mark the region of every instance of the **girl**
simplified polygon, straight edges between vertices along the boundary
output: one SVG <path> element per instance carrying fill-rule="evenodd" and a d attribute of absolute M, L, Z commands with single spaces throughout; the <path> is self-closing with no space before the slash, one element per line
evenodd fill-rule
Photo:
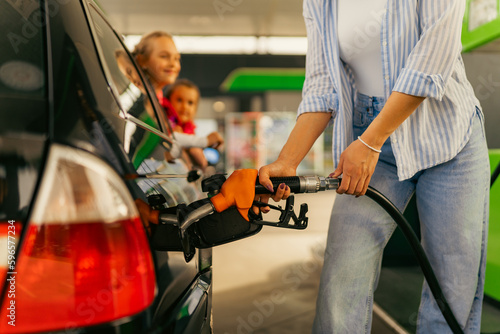
<path fill-rule="evenodd" d="M 176 131 L 188 134 L 195 134 L 195 128 L 194 119 L 196 115 L 200 96 L 199 88 L 193 83 L 186 79 L 181 79 L 170 85 L 166 93 L 166 97 L 177 113 L 177 117 L 171 121 L 174 125 L 174 131 Z M 193 147 L 186 150 L 188 157 L 192 164 L 198 166 L 204 171 L 208 166 L 208 162 L 201 148 Z"/>

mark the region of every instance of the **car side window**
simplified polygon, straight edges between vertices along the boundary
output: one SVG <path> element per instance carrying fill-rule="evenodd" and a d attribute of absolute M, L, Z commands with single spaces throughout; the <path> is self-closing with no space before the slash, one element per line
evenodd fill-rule
<path fill-rule="evenodd" d="M 122 107 L 124 112 L 137 116 L 146 111 L 149 117 L 155 120 L 156 117 L 150 101 L 143 81 L 136 68 L 133 60 L 121 42 L 107 23 L 102 17 L 93 7 L 90 7 L 90 12 L 100 48 L 104 62 L 109 72 L 106 74 L 112 82 L 109 83 L 117 90 L 115 92 Z"/>
<path fill-rule="evenodd" d="M 143 80 L 137 69 L 134 61 L 112 29 L 97 11 L 91 6 L 89 6 L 90 13 L 92 20 L 98 45 L 101 49 L 101 57 L 108 81 L 123 113 L 128 117 L 132 116 L 148 126 L 160 131 L 159 120 L 155 112 L 154 106 L 154 102 L 150 97 L 146 88 L 146 84 Z M 124 148 L 129 155 L 136 168 L 156 150 L 157 153 L 164 154 L 157 149 L 161 141 L 160 137 L 132 123 L 126 122 L 125 138 L 122 139 Z M 159 160 L 163 160 L 163 156 L 158 156 Z"/>
<path fill-rule="evenodd" d="M 131 116 L 157 130 L 171 134 L 171 130 L 166 124 L 163 112 L 159 115 L 154 112 L 161 109 L 156 98 L 151 98 L 149 92 L 153 91 L 147 87 L 148 83 L 144 81 L 139 72 L 133 59 L 113 30 L 94 7 L 89 6 L 90 15 L 93 22 L 95 39 L 100 48 L 101 62 L 105 63 L 105 75 L 122 110 L 127 117 Z M 174 161 L 167 162 L 165 156 L 165 149 L 162 145 L 162 138 L 154 133 L 131 122 L 126 122 L 125 136 L 122 140 L 124 148 L 139 174 L 157 173 L 162 174 L 177 174 L 182 175 L 188 172 L 186 166 L 178 159 Z M 195 200 L 200 196 L 198 191 L 194 185 L 190 184 L 184 179 L 158 180 L 138 180 L 138 184 L 146 194 L 162 193 L 167 201 L 168 207 L 182 202 L 189 203 Z"/>

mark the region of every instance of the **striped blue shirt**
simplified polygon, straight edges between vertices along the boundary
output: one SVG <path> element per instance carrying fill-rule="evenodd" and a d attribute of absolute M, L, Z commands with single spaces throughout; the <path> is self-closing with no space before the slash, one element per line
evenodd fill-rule
<path fill-rule="evenodd" d="M 465 5 L 465 0 L 387 0 L 386 11 L 382 18 L 380 39 L 385 99 L 394 91 L 426 98 L 413 114 L 390 136 L 391 143 L 398 169 L 398 179 L 403 180 L 410 178 L 419 171 L 450 160 L 464 147 L 470 136 L 472 118 L 479 103 L 467 79 L 461 55 L 461 31 Z M 298 115 L 307 112 L 331 112 L 334 120 L 332 141 L 334 165 L 338 164 L 340 155 L 353 140 L 352 116 L 356 91 L 352 70 L 340 60 L 336 29 L 337 0 L 304 0 L 303 13 L 308 36 L 308 49 L 306 59 L 306 75 Z"/>

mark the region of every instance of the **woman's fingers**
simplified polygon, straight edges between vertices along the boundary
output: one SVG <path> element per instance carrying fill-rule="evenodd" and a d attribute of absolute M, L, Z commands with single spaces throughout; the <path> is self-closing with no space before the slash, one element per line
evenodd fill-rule
<path fill-rule="evenodd" d="M 369 175 L 365 180 L 362 191 L 360 192 L 358 196 L 362 196 L 366 194 L 371 178 L 371 175 Z"/>
<path fill-rule="evenodd" d="M 342 181 L 337 191 L 338 194 L 343 194 L 347 192 L 350 186 L 350 182 L 351 180 L 350 176 L 346 175 L 343 175 Z"/>
<path fill-rule="evenodd" d="M 262 207 L 252 206 L 252 209 L 255 214 L 259 214 L 260 211 L 264 213 L 268 213 L 270 211 L 270 207 L 266 206 Z M 268 203 L 269 201 L 270 195 L 257 195 L 254 197 L 254 201 L 256 201 L 264 203 Z"/>
<path fill-rule="evenodd" d="M 255 196 L 254 200 L 257 201 L 264 203 L 269 203 L 269 199 L 271 198 L 276 202 L 278 202 L 283 199 L 287 199 L 290 195 L 291 191 L 289 187 L 283 183 L 281 183 L 277 188 L 275 194 L 259 194 Z M 270 211 L 270 207 L 266 206 L 262 207 L 252 206 L 252 209 L 255 214 L 259 214 L 259 210 L 264 213 L 268 213 Z"/>
<path fill-rule="evenodd" d="M 360 176 L 358 180 L 358 182 L 352 194 L 356 196 L 357 197 L 364 195 L 368 186 L 369 182 L 371 178 L 371 174 L 367 166 L 365 164 L 361 170 Z"/>
<path fill-rule="evenodd" d="M 361 196 L 365 194 L 369 184 L 371 178 L 371 174 L 365 173 L 355 176 L 351 176 L 344 173 L 341 184 L 337 190 L 337 193 L 342 194 L 346 194 L 358 196 Z"/>
<path fill-rule="evenodd" d="M 287 199 L 290 194 L 290 188 L 286 185 L 283 183 L 281 183 L 277 188 L 275 193 L 272 197 L 275 202 L 277 202 L 283 199 Z"/>
<path fill-rule="evenodd" d="M 260 168 L 259 173 L 258 182 L 271 192 L 271 194 L 256 195 L 255 200 L 265 203 L 269 203 L 269 199 L 272 198 L 276 202 L 278 202 L 289 197 L 291 192 L 289 187 L 282 183 L 274 189 L 270 178 L 280 176 L 288 176 L 295 175 L 295 170 L 289 167 L 278 162 L 274 162 L 269 165 L 264 166 Z M 260 211 L 264 213 L 268 213 L 270 211 L 270 207 L 267 206 L 258 208 L 254 206 L 252 210 L 256 213 Z"/>
<path fill-rule="evenodd" d="M 362 195 L 366 181 L 367 178 L 366 177 L 364 178 L 359 180 L 356 187 L 353 192 L 353 196 L 354 195 L 357 197 Z"/>
<path fill-rule="evenodd" d="M 274 190 L 273 188 L 273 184 L 271 181 L 269 174 L 269 169 L 266 165 L 265 167 L 262 167 L 259 171 L 259 183 L 263 185 L 265 188 L 271 192 L 275 191 Z"/>
<path fill-rule="evenodd" d="M 346 194 L 358 196 L 363 196 L 366 192 L 372 175 L 375 169 L 379 156 L 363 145 L 355 141 L 341 154 L 338 166 L 334 173 L 333 172 L 330 176 L 338 177 L 342 173 L 342 182 L 336 192 L 340 194 Z"/>

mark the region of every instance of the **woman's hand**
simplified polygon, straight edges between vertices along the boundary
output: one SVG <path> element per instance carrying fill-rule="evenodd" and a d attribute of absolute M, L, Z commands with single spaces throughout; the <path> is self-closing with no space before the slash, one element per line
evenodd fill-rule
<path fill-rule="evenodd" d="M 346 193 L 351 195 L 360 196 L 365 194 L 379 158 L 379 153 L 372 150 L 363 144 L 360 140 L 356 140 L 344 150 L 340 157 L 339 163 L 335 171 L 329 176 L 337 178 L 342 174 L 342 181 L 340 186 L 337 190 L 337 193 L 341 194 Z"/>
<path fill-rule="evenodd" d="M 290 176 L 295 176 L 296 174 L 295 169 L 279 161 L 276 161 L 268 165 L 261 167 L 259 171 L 259 183 L 261 184 L 269 190 L 272 191 L 276 190 L 276 193 L 272 195 L 270 194 L 260 194 L 256 195 L 255 200 L 268 204 L 269 198 L 273 198 L 275 202 L 288 198 L 290 194 L 290 188 L 283 183 L 279 185 L 277 189 L 273 189 L 273 186 L 270 177 Z M 270 207 L 260 207 L 262 212 L 266 213 L 270 211 Z M 259 208 L 253 207 L 254 213 L 258 214 Z"/>
<path fill-rule="evenodd" d="M 259 171 L 259 182 L 272 192 L 272 183 L 269 177 L 295 176 L 297 167 L 309 151 L 318 137 L 319 137 L 326 127 L 331 119 L 331 112 L 311 112 L 301 114 L 298 118 L 296 123 L 288 139 L 275 162 L 263 167 Z M 284 184 L 280 184 L 276 192 L 272 197 L 274 201 L 279 201 L 287 198 L 290 194 L 290 189 Z M 267 204 L 271 195 L 257 195 L 256 199 Z M 271 208 L 265 207 L 260 210 L 268 213 Z M 253 206 L 253 211 L 257 214 L 259 209 Z"/>
<path fill-rule="evenodd" d="M 356 140 L 342 152 L 337 169 L 329 176 L 334 177 L 338 177 L 343 173 L 343 178 L 340 186 L 337 190 L 337 193 L 341 194 L 345 193 L 353 195 L 360 196 L 365 194 L 379 158 L 379 153 L 369 148 L 359 140 Z M 389 137 L 416 109 L 424 100 L 424 97 L 414 96 L 398 92 L 392 92 L 380 113 L 373 121 L 363 133 L 362 138 L 367 144 L 376 149 L 380 149 L 384 143 Z"/>

